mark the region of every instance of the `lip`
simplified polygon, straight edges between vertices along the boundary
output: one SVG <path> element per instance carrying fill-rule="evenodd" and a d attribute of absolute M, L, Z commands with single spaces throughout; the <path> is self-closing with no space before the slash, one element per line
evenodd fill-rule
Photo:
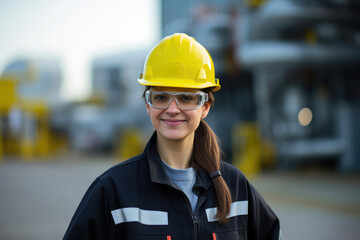
<path fill-rule="evenodd" d="M 176 126 L 184 122 L 185 122 L 185 120 L 173 119 L 160 119 L 166 124 L 172 126 Z"/>

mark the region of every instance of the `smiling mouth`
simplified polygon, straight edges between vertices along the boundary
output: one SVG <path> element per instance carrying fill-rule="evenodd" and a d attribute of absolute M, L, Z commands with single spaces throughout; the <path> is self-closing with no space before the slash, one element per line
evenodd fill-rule
<path fill-rule="evenodd" d="M 184 122 L 185 122 L 185 120 L 181 120 L 169 119 L 162 119 L 162 121 L 169 125 L 175 126 L 180 124 Z"/>

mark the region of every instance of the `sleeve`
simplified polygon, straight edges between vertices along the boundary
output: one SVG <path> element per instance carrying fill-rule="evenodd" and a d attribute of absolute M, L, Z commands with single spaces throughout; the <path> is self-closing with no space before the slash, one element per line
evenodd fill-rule
<path fill-rule="evenodd" d="M 96 179 L 88 189 L 75 212 L 73 217 L 65 234 L 63 240 L 67 240 L 98 239 L 104 240 L 109 238 L 111 219 L 109 207 L 107 200 L 105 188 L 100 180 Z"/>
<path fill-rule="evenodd" d="M 250 183 L 248 183 L 249 194 L 248 217 L 248 239 L 267 240 L 281 240 L 283 239 L 280 228 L 280 223 L 278 218 L 269 206 L 262 197 Z"/>

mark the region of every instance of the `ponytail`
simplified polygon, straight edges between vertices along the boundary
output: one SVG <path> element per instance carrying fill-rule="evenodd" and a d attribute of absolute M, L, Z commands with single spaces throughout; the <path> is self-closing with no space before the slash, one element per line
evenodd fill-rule
<path fill-rule="evenodd" d="M 193 155 L 193 164 L 195 168 L 202 168 L 209 174 L 216 173 L 214 172 L 220 171 L 220 149 L 217 137 L 208 124 L 202 119 L 195 133 Z M 212 180 L 216 193 L 218 201 L 218 209 L 216 215 L 216 217 L 220 223 L 226 224 L 229 220 L 227 218 L 230 212 L 230 208 L 232 200 L 230 191 L 227 185 L 222 176 L 215 176 Z M 209 100 L 212 104 L 214 99 L 212 94 L 209 92 Z"/>

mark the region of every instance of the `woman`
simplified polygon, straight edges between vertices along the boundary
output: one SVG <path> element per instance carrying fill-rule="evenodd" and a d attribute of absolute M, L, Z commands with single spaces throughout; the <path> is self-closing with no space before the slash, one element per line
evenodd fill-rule
<path fill-rule="evenodd" d="M 206 49 L 192 38 L 184 34 L 175 34 L 165 38 L 151 50 L 145 62 L 144 71 L 138 82 L 146 87 L 144 94 L 147 111 L 155 130 L 143 153 L 111 168 L 95 180 L 86 193 L 74 215 L 64 239 L 140 239 L 153 240 L 157 239 L 176 240 L 199 239 L 203 240 L 260 239 L 279 239 L 281 234 L 278 219 L 256 190 L 249 183 L 241 172 L 229 164 L 220 161 L 220 151 L 216 136 L 204 120 L 214 102 L 213 92 L 220 89 L 219 79 L 215 79 L 213 62 Z"/>

